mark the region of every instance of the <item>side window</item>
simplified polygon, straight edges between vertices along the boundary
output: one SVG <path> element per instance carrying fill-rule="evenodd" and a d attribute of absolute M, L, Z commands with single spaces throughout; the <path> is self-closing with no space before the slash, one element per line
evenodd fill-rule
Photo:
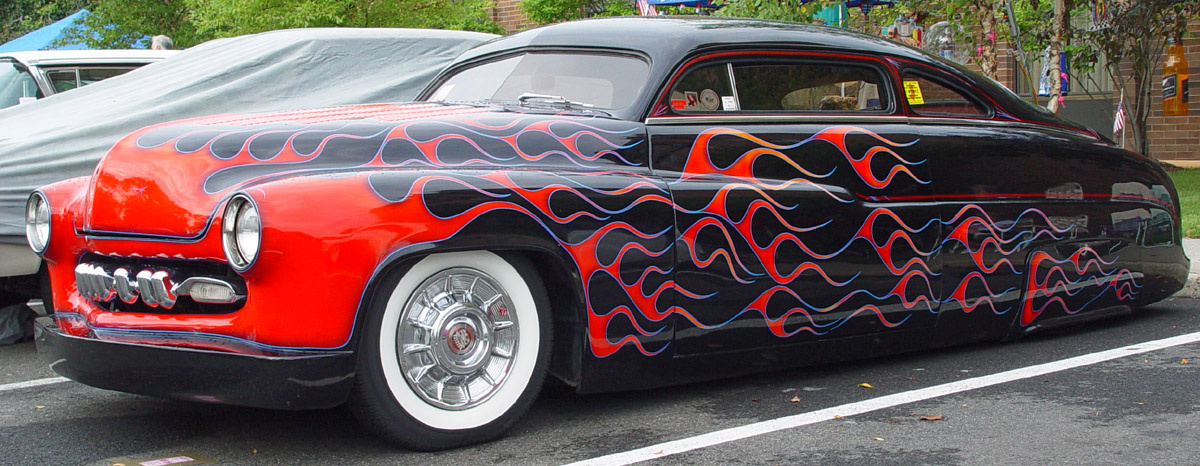
<path fill-rule="evenodd" d="M 726 63 L 711 65 L 701 66 L 690 71 L 681 78 L 672 90 L 669 97 L 669 104 L 674 111 L 682 113 L 697 112 L 737 111 L 737 102 L 732 90 L 728 71 L 730 66 Z"/>
<path fill-rule="evenodd" d="M 942 83 L 928 78 L 923 75 L 909 72 L 902 76 L 902 90 L 913 113 L 919 115 L 944 116 L 988 117 L 990 113 L 987 108 L 960 92 Z"/>
<path fill-rule="evenodd" d="M 883 76 L 871 68 L 850 65 L 821 63 L 788 63 L 790 64 L 734 65 L 733 70 L 741 109 L 748 111 L 823 112 L 853 113 L 858 112 L 879 112 L 887 109 L 886 92 L 880 93 Z"/>
<path fill-rule="evenodd" d="M 83 68 L 79 69 L 79 82 L 80 86 L 84 86 L 129 72 L 135 67 L 113 67 L 111 68 Z"/>
<path fill-rule="evenodd" d="M 677 113 L 730 112 L 818 113 L 823 112 L 846 113 L 880 113 L 891 109 L 889 94 L 884 85 L 884 76 L 871 66 L 810 61 L 791 61 L 783 63 L 737 62 L 704 65 L 686 72 L 675 85 L 669 96 L 670 107 Z"/>
<path fill-rule="evenodd" d="M 74 89 L 78 87 L 78 73 L 76 69 L 55 69 L 46 71 L 46 76 L 50 81 L 56 93 L 58 93 Z"/>

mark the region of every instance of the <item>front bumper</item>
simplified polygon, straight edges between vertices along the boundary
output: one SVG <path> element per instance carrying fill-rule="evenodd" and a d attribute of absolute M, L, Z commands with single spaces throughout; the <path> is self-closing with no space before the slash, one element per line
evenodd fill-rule
<path fill-rule="evenodd" d="M 263 356 L 171 346 L 136 344 L 77 337 L 63 333 L 52 318 L 42 317 L 36 321 L 36 339 L 38 351 L 57 374 L 90 386 L 129 393 L 184 400 L 277 409 L 319 409 L 341 405 L 348 397 L 353 385 L 355 369 L 355 354 L 350 351 L 322 351 L 299 355 Z"/>

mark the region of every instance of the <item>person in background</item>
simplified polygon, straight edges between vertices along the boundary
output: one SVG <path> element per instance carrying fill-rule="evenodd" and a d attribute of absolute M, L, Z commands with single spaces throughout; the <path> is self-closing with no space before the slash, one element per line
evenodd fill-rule
<path fill-rule="evenodd" d="M 164 35 L 157 35 L 153 37 L 150 48 L 153 50 L 170 50 L 174 48 L 173 42 L 168 36 Z"/>

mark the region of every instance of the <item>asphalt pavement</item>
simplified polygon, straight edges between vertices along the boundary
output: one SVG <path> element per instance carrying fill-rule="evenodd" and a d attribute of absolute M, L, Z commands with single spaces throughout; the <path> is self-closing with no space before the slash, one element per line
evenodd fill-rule
<path fill-rule="evenodd" d="M 1200 300 L 1173 298 L 1128 316 L 1033 336 L 1009 343 L 988 343 L 647 391 L 581 396 L 560 385 L 549 385 L 531 411 L 505 438 L 486 444 L 438 453 L 417 453 L 400 450 L 371 436 L 343 409 L 303 412 L 272 411 L 162 400 L 101 390 L 57 379 L 28 342 L 0 349 L 0 464 L 109 464 L 118 459 L 144 460 L 192 455 L 225 464 L 288 465 L 322 463 L 365 464 L 565 464 L 646 448 L 665 452 L 660 444 L 827 410 L 839 411 L 849 406 L 975 380 L 1168 338 L 1200 337 Z M 652 458 L 658 464 L 1018 464 L 1041 463 L 1100 464 L 1197 464 L 1200 459 L 1200 343 L 1189 343 L 849 415 L 824 417 L 817 422 Z"/>
<path fill-rule="evenodd" d="M 1200 298 L 1200 239 L 1193 239 L 1185 238 L 1183 242 L 1185 253 L 1192 260 L 1189 272 L 1189 279 L 1183 290 L 1180 291 L 1176 296 L 1196 298 Z"/>

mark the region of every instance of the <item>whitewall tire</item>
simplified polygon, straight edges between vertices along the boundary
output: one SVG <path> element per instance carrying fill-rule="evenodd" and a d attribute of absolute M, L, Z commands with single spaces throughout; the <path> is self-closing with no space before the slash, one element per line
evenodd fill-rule
<path fill-rule="evenodd" d="M 432 254 L 384 279 L 378 288 L 360 338 L 355 393 L 349 404 L 362 422 L 377 433 L 410 449 L 436 450 L 485 441 L 501 435 L 525 413 L 541 389 L 550 355 L 551 318 L 544 285 L 533 266 L 520 255 L 501 255 L 485 251 Z"/>

